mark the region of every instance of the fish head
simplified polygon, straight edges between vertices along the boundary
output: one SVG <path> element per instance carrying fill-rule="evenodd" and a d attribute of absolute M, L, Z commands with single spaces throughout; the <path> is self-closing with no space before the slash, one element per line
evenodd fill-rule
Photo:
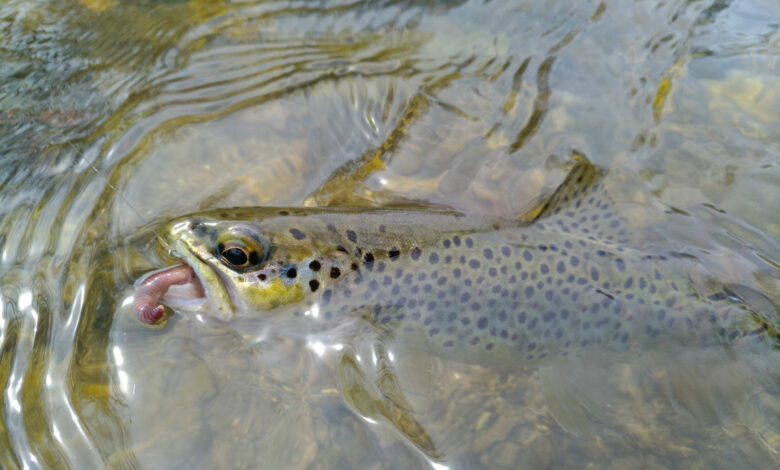
<path fill-rule="evenodd" d="M 297 216 L 271 209 L 260 211 L 256 209 L 250 213 L 239 211 L 216 214 L 205 213 L 175 219 L 164 227 L 163 234 L 172 255 L 190 266 L 202 286 L 202 290 L 210 306 L 210 313 L 220 320 L 227 321 L 239 316 L 265 314 L 271 315 L 285 306 L 296 305 L 308 300 L 311 304 L 320 283 L 318 275 L 320 268 L 319 259 L 345 256 L 344 253 L 329 253 L 328 231 L 318 220 L 301 214 Z"/>

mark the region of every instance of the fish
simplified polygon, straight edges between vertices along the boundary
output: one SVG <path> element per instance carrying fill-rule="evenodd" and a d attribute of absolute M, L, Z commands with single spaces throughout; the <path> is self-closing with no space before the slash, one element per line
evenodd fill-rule
<path fill-rule="evenodd" d="M 442 208 L 242 208 L 217 210 L 177 218 L 163 227 L 162 234 L 180 264 L 141 279 L 136 296 L 136 314 L 149 324 L 159 320 L 163 311 L 155 305 L 174 284 L 194 283 L 198 296 L 184 305 L 171 298 L 169 304 L 186 310 L 199 302 L 210 316 L 223 322 L 256 319 L 299 332 L 323 331 L 356 320 L 392 334 L 417 334 L 434 349 L 467 357 L 521 357 L 529 360 L 554 355 L 567 355 L 587 347 L 615 351 L 777 340 L 777 312 L 758 311 L 741 296 L 739 286 L 726 286 L 708 273 L 693 255 L 671 251 L 649 251 L 631 246 L 625 218 L 616 214 L 608 194 L 596 182 L 563 197 L 572 207 L 557 205 L 548 215 L 531 222 L 459 212 Z"/>
<path fill-rule="evenodd" d="M 135 307 L 139 319 L 152 324 L 163 316 L 159 301 L 177 310 L 197 309 L 216 321 L 228 324 L 249 321 L 272 325 L 284 334 L 301 336 L 334 331 L 357 340 L 370 338 L 379 346 L 374 350 L 386 355 L 384 345 L 398 338 L 444 357 L 476 364 L 512 364 L 581 355 L 589 351 L 635 353 L 659 349 L 671 351 L 708 347 L 721 347 L 760 351 L 778 349 L 778 312 L 776 303 L 748 287 L 722 282 L 695 256 L 670 249 L 649 249 L 634 242 L 633 232 L 590 165 L 586 163 L 570 175 L 532 221 L 461 212 L 454 209 L 430 206 L 284 208 L 276 207 L 218 209 L 176 218 L 162 227 L 161 234 L 178 264 L 139 279 Z M 355 410 L 365 415 L 375 412 L 374 403 L 385 402 L 382 414 L 428 455 L 436 455 L 434 444 L 413 419 L 399 418 L 409 408 L 393 379 L 377 383 L 376 400 L 366 399 L 363 387 L 349 386 L 370 381 L 355 359 L 346 355 L 341 368 L 342 389 Z M 173 292 L 188 284 L 187 301 L 179 304 Z"/>

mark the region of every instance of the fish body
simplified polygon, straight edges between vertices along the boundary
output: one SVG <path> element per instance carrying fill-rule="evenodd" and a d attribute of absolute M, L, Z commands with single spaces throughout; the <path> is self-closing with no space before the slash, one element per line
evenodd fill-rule
<path fill-rule="evenodd" d="M 224 322 L 252 319 L 268 322 L 293 335 L 337 329 L 344 325 L 363 325 L 356 335 L 368 329 L 386 336 L 412 341 L 445 355 L 477 363 L 522 358 L 529 360 L 578 353 L 586 349 L 625 351 L 709 345 L 766 342 L 770 326 L 742 298 L 710 276 L 696 258 L 669 252 L 650 252 L 630 246 L 623 219 L 609 210 L 609 204 L 599 199 L 596 187 L 578 212 L 561 211 L 534 224 L 492 217 L 466 215 L 449 210 L 256 208 L 216 211 L 183 217 L 170 223 L 163 232 L 177 257 L 191 266 L 206 291 L 209 311 Z"/>

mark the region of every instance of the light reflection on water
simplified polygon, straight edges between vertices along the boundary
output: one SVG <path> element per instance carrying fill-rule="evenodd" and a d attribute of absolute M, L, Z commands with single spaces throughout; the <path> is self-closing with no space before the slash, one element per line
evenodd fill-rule
<path fill-rule="evenodd" d="M 339 392 L 333 365 L 349 346 L 335 337 L 312 335 L 305 341 L 277 336 L 273 328 L 246 333 L 195 318 L 173 318 L 163 329 L 140 326 L 130 314 L 132 284 L 143 272 L 160 267 L 154 233 L 161 223 L 186 212 L 222 206 L 389 202 L 404 196 L 482 212 L 518 215 L 560 182 L 570 150 L 577 149 L 601 167 L 632 173 L 643 186 L 627 190 L 624 198 L 647 208 L 628 215 L 638 225 L 659 214 L 679 223 L 663 225 L 653 236 L 711 252 L 710 269 L 736 279 L 762 272 L 758 281 L 768 298 L 780 299 L 778 125 L 778 7 L 768 0 L 631 4 L 620 2 L 337 2 L 191 2 L 9 1 L 0 6 L 0 155 L 0 410 L 0 468 L 257 468 L 322 467 L 393 468 L 423 465 L 427 460 L 380 422 L 351 412 Z M 692 398 L 679 381 L 670 405 L 664 377 L 647 362 L 605 363 L 604 370 L 574 383 L 622 404 L 609 409 L 590 402 L 596 420 L 585 436 L 570 432 L 552 417 L 536 366 L 525 365 L 509 373 L 406 352 L 396 346 L 389 352 L 419 418 L 452 460 L 433 466 L 567 468 L 639 465 L 642 461 L 671 469 L 712 464 L 771 468 L 778 460 L 777 369 L 770 364 L 749 397 L 752 406 L 705 424 L 680 416 Z M 694 374 L 723 374 L 708 360 L 697 361 Z M 356 351 L 358 361 L 378 361 L 373 351 Z"/>

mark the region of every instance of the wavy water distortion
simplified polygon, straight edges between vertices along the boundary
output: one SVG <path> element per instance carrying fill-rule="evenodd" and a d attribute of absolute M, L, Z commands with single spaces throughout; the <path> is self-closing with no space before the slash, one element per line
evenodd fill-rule
<path fill-rule="evenodd" d="M 778 465 L 778 351 L 770 348 L 757 357 L 739 349 L 690 348 L 679 355 L 604 355 L 585 360 L 478 364 L 384 336 L 372 342 L 347 341 L 342 329 L 288 333 L 278 323 L 213 321 L 190 283 L 177 284 L 180 308 L 147 325 L 134 316 L 134 283 L 145 274 L 175 262 L 159 237 L 164 224 L 184 214 L 235 206 L 413 207 L 423 211 L 462 211 L 486 221 L 499 217 L 534 221 L 555 203 L 577 155 L 585 155 L 599 168 L 636 245 L 652 252 L 668 250 L 743 291 L 713 292 L 715 304 L 731 294 L 768 316 L 780 302 L 780 173 L 778 136 L 778 28 L 773 1 L 664 2 L 639 6 L 622 2 L 401 2 L 215 1 L 11 0 L 0 5 L 0 367 L 0 468 L 255 468 L 259 462 L 270 468 L 413 468 L 569 468 L 644 465 L 671 468 L 714 466 L 770 468 Z M 189 276 L 186 268 L 147 278 L 141 306 L 152 312 L 165 289 Z M 314 270 L 306 265 L 284 275 L 301 281 Z M 547 296 L 534 285 L 531 298 Z M 308 308 L 309 317 L 328 312 Z"/>

